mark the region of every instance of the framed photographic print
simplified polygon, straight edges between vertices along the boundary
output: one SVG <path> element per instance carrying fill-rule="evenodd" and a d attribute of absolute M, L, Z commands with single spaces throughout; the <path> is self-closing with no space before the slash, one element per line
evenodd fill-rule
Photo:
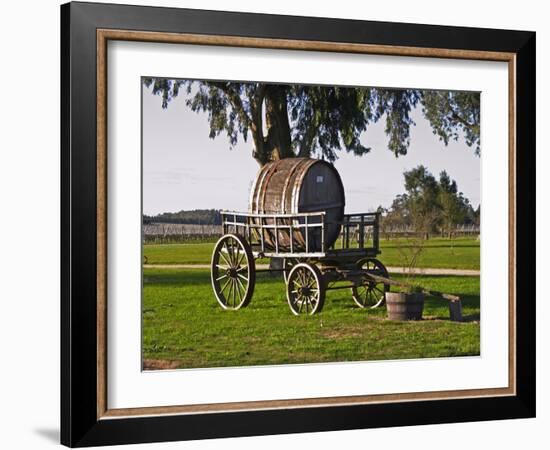
<path fill-rule="evenodd" d="M 535 33 L 529 32 L 71 2 L 61 7 L 62 100 L 62 194 L 61 441 L 69 447 L 530 417 L 535 415 L 535 178 Z"/>

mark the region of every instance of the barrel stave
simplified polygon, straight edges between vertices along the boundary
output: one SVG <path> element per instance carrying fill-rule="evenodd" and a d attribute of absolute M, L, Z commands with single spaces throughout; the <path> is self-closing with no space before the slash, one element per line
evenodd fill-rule
<path fill-rule="evenodd" d="M 330 247 L 337 239 L 340 231 L 340 226 L 344 213 L 345 197 L 342 182 L 336 169 L 329 163 L 319 160 L 307 158 L 289 158 L 265 164 L 258 173 L 253 185 L 250 198 L 250 212 L 258 214 L 293 214 L 309 212 L 325 212 L 325 236 L 326 246 Z M 293 252 L 304 251 L 308 242 L 309 251 L 320 251 L 322 247 L 321 227 L 306 229 L 297 225 L 305 225 L 306 218 L 254 218 L 255 224 L 277 226 L 277 231 L 273 229 L 263 229 L 262 233 L 266 248 L 283 252 L 291 252 L 291 242 Z M 320 223 L 320 217 L 308 217 L 308 223 Z M 278 228 L 282 225 L 295 227 L 292 234 L 288 227 Z"/>

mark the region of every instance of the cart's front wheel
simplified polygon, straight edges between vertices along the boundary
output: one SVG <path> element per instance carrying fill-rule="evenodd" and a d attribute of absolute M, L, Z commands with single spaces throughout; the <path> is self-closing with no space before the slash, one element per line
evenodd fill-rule
<path fill-rule="evenodd" d="M 252 296 L 255 285 L 255 265 L 250 246 L 246 240 L 240 236 L 232 234 L 225 234 L 216 244 L 213 253 L 211 267 L 211 276 L 212 286 L 217 300 L 221 306 L 225 309 L 237 310 L 248 305 Z"/>
<path fill-rule="evenodd" d="M 364 283 L 356 285 L 352 287 L 352 297 L 355 303 L 361 308 L 375 308 L 383 304 L 385 300 L 385 293 L 389 291 L 390 287 L 389 284 L 384 284 L 383 281 L 368 281 Z M 357 267 L 373 275 L 388 278 L 389 276 L 387 269 L 380 261 L 374 258 L 367 258 L 357 262 Z"/>
<path fill-rule="evenodd" d="M 321 272 L 316 266 L 308 263 L 298 263 L 292 267 L 288 275 L 287 282 L 287 299 L 290 308 L 294 315 L 307 314 L 311 315 L 321 311 L 324 304 L 325 294 L 325 289 Z"/>

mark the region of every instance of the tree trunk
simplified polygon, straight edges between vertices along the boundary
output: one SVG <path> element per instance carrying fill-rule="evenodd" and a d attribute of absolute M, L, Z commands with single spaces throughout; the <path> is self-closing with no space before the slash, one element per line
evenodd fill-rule
<path fill-rule="evenodd" d="M 291 132 L 288 115 L 286 92 L 285 88 L 280 86 L 270 86 L 266 91 L 266 112 L 267 142 L 268 150 L 271 154 L 271 160 L 277 160 L 295 156 L 291 144 Z"/>
<path fill-rule="evenodd" d="M 268 85 L 261 97 L 260 103 L 254 105 L 254 109 L 259 116 L 251 129 L 254 145 L 253 158 L 262 166 L 271 161 L 292 157 L 296 156 L 292 148 L 291 131 L 288 115 L 286 92 L 285 88 L 281 86 L 276 86 Z M 265 101 L 265 123 L 262 117 Z M 267 135 L 264 135 L 264 122 Z"/>

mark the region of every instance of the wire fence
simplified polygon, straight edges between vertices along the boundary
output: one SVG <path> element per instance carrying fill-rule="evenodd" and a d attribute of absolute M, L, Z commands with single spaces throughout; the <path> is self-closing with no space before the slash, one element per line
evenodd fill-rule
<path fill-rule="evenodd" d="M 480 226 L 475 224 L 460 224 L 449 230 L 442 229 L 439 231 L 430 233 L 430 236 L 435 237 L 448 237 L 471 236 L 479 236 L 480 232 Z M 395 238 L 414 235 L 417 234 L 416 230 L 410 226 L 394 226 L 390 227 L 382 225 L 380 232 L 381 236 L 386 239 Z"/>
<path fill-rule="evenodd" d="M 173 243 L 196 242 L 211 241 L 221 236 L 222 232 L 222 225 L 179 224 L 171 223 L 150 223 L 143 225 L 143 240 L 145 244 L 166 244 Z"/>
<path fill-rule="evenodd" d="M 222 225 L 179 224 L 175 223 L 149 223 L 143 225 L 143 242 L 146 244 L 164 244 L 194 242 L 213 242 L 223 234 Z M 480 225 L 468 224 L 462 224 L 454 227 L 451 231 L 442 231 L 438 233 L 432 233 L 431 236 L 438 237 L 479 236 L 480 232 Z M 388 239 L 414 235 L 416 230 L 409 226 L 394 226 L 392 227 L 381 227 L 380 234 L 383 239 Z"/>

